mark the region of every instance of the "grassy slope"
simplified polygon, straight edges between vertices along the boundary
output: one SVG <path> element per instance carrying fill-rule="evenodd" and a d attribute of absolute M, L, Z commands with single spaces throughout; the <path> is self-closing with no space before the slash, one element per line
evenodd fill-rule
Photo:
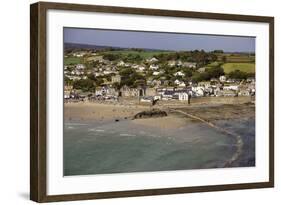
<path fill-rule="evenodd" d="M 222 61 L 222 57 L 225 56 L 227 60 L 227 62 L 232 63 L 230 62 L 240 63 L 238 62 L 243 63 L 254 63 L 255 61 L 255 56 L 251 56 L 243 54 L 218 54 L 218 60 L 221 61 Z"/>
<path fill-rule="evenodd" d="M 255 64 L 253 63 L 226 63 L 222 66 L 224 69 L 225 73 L 228 73 L 235 70 L 238 70 L 250 73 L 254 73 L 255 71 Z"/>
<path fill-rule="evenodd" d="M 82 63 L 82 59 L 77 57 L 65 57 L 64 60 L 64 65 L 65 65 L 75 64 L 73 65 L 78 64 Z"/>

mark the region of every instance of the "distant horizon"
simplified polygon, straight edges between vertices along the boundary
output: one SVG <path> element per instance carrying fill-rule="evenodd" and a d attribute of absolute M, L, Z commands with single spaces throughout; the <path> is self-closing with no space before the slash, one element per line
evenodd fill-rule
<path fill-rule="evenodd" d="M 171 33 L 139 31 L 106 30 L 98 29 L 69 28 L 68 28 L 64 28 L 64 43 L 75 44 L 79 44 L 92 46 L 109 47 L 127 49 L 145 49 L 150 50 L 177 51 L 186 51 L 203 50 L 207 52 L 218 50 L 222 50 L 225 52 L 255 53 L 255 37 L 213 35 L 201 34 Z"/>
<path fill-rule="evenodd" d="M 102 45 L 91 44 L 79 43 L 68 42 L 64 42 L 64 44 L 74 44 L 78 45 L 93 46 L 109 48 L 118 49 L 118 48 L 123 49 L 135 49 L 150 50 L 161 51 L 182 52 L 188 52 L 197 50 L 199 51 L 204 50 L 206 52 L 212 52 L 218 50 L 220 50 L 224 52 L 225 53 L 255 53 L 255 51 L 225 51 L 221 49 L 216 49 L 208 51 L 207 51 L 203 49 L 186 50 L 170 50 L 160 49 L 146 48 L 130 47 L 125 47 L 117 46 L 119 47 L 114 46 Z M 84 48 L 87 49 L 92 49 L 90 48 Z"/>

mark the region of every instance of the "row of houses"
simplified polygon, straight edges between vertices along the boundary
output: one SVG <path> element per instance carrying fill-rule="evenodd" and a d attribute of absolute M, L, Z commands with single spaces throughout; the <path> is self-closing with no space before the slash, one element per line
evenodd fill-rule
<path fill-rule="evenodd" d="M 218 97 L 226 96 L 230 97 L 239 96 L 255 96 L 255 86 L 244 85 L 214 86 L 205 87 L 201 86 L 190 86 L 182 88 L 183 87 L 169 87 L 155 88 L 143 87 L 131 88 L 127 86 L 123 86 L 120 90 L 118 90 L 109 85 L 105 85 L 100 87 L 97 87 L 93 97 L 102 97 L 105 99 L 116 99 L 119 97 L 133 97 L 137 98 L 141 100 L 148 100 L 148 96 L 150 99 L 167 100 L 174 100 L 187 101 L 191 99 L 189 98 L 209 96 Z M 74 97 L 77 98 L 77 94 L 71 90 L 68 85 L 67 89 L 65 86 L 65 98 L 70 98 Z"/>

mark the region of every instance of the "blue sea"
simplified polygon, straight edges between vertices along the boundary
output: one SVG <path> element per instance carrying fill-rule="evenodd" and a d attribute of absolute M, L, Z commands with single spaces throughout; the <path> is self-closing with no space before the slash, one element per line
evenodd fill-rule
<path fill-rule="evenodd" d="M 215 168 L 222 168 L 226 162 L 234 155 L 237 150 L 237 143 L 235 137 L 227 135 L 216 130 L 201 122 L 191 122 L 186 124 L 186 126 L 175 129 L 160 129 L 152 127 L 138 125 L 129 120 L 98 122 L 65 122 L 64 129 L 64 145 L 63 149 L 64 157 L 64 176 L 79 175 L 106 174 L 115 173 L 138 172 L 181 170 Z M 243 151 L 239 158 L 230 166 L 235 167 L 240 167 L 255 166 L 255 123 L 254 119 L 241 119 L 243 120 L 220 121 L 216 121 L 215 124 L 240 135 L 243 140 Z"/>

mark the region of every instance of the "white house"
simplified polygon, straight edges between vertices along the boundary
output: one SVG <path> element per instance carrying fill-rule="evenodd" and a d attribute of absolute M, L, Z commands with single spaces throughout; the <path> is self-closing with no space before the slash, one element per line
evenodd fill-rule
<path fill-rule="evenodd" d="M 225 86 L 224 85 L 223 90 L 230 90 L 237 91 L 238 90 L 238 86 L 236 85 L 231 85 L 229 86 Z"/>
<path fill-rule="evenodd" d="M 179 71 L 175 73 L 174 72 L 174 76 L 185 76 L 185 74 L 183 72 Z"/>
<path fill-rule="evenodd" d="M 111 77 L 111 82 L 114 83 L 120 83 L 121 81 L 121 76 L 118 74 Z"/>
<path fill-rule="evenodd" d="M 200 86 L 196 87 L 192 87 L 192 91 L 194 92 L 196 96 L 204 96 L 204 88 Z"/>
<path fill-rule="evenodd" d="M 151 58 L 146 60 L 147 62 L 152 63 L 158 62 L 158 59 L 154 57 Z"/>
<path fill-rule="evenodd" d="M 171 67 L 176 65 L 176 61 L 172 60 L 170 60 L 169 62 L 168 60 L 168 65 L 171 66 Z"/>
<path fill-rule="evenodd" d="M 245 89 L 241 90 L 240 90 L 238 94 L 240 96 L 249 96 L 251 92 L 249 91 L 251 90 Z"/>
<path fill-rule="evenodd" d="M 183 82 L 182 82 L 177 86 L 182 87 L 186 87 L 186 84 Z"/>
<path fill-rule="evenodd" d="M 69 76 L 69 79 L 74 81 L 82 79 L 80 78 L 82 77 L 75 76 Z"/>
<path fill-rule="evenodd" d="M 160 68 L 158 67 L 160 66 L 154 64 L 150 65 L 149 69 L 152 70 L 158 70 Z"/>
<path fill-rule="evenodd" d="M 116 72 L 110 70 L 106 70 L 102 72 L 105 74 L 103 75 L 106 75 L 111 74 Z"/>
<path fill-rule="evenodd" d="M 118 62 L 117 65 L 118 66 L 124 66 L 125 65 L 124 60 L 123 62 L 122 60 Z"/>
<path fill-rule="evenodd" d="M 138 71 L 142 72 L 146 69 L 145 68 L 144 66 L 140 66 L 136 69 L 138 69 Z"/>
<path fill-rule="evenodd" d="M 198 83 L 198 86 L 204 87 L 205 89 L 210 87 L 211 85 L 210 81 L 202 81 Z"/>
<path fill-rule="evenodd" d="M 77 52 L 72 54 L 74 55 L 73 56 L 78 57 L 82 57 L 87 54 L 84 52 Z"/>
<path fill-rule="evenodd" d="M 177 85 L 178 85 L 182 82 L 181 81 L 177 79 L 173 82 Z"/>
<path fill-rule="evenodd" d="M 125 62 L 124 67 L 130 67 L 131 65 L 131 63 L 126 63 Z"/>
<path fill-rule="evenodd" d="M 155 86 L 160 86 L 161 85 L 161 81 L 159 80 L 154 80 L 150 83 Z"/>
<path fill-rule="evenodd" d="M 189 97 L 187 93 L 183 92 L 184 93 L 180 93 L 178 94 L 180 102 L 181 101 L 188 101 Z"/>
<path fill-rule="evenodd" d="M 225 82 L 226 80 L 226 76 L 222 75 L 224 76 L 220 76 L 219 78 L 220 82 Z"/>
<path fill-rule="evenodd" d="M 82 64 L 77 64 L 76 67 L 76 69 L 81 70 L 85 69 L 85 66 Z"/>
<path fill-rule="evenodd" d="M 177 79 L 173 82 L 180 87 L 185 87 L 186 85 L 184 82 Z"/>
<path fill-rule="evenodd" d="M 95 77 L 101 76 L 104 75 L 100 72 L 95 72 L 94 75 L 95 73 Z"/>
<path fill-rule="evenodd" d="M 82 73 L 79 71 L 75 71 L 75 72 L 76 75 L 80 75 Z"/>
<path fill-rule="evenodd" d="M 248 83 L 255 83 L 255 78 L 253 77 L 248 77 L 246 81 Z"/>
<path fill-rule="evenodd" d="M 139 65 L 135 64 L 134 65 L 133 63 L 132 68 L 137 69 L 138 69 Z"/>
<path fill-rule="evenodd" d="M 156 76 L 160 74 L 160 72 L 156 71 L 155 71 L 151 74 L 155 76 Z"/>
<path fill-rule="evenodd" d="M 196 68 L 196 63 L 192 62 L 184 62 L 182 65 L 182 66 L 190 68 Z"/>

